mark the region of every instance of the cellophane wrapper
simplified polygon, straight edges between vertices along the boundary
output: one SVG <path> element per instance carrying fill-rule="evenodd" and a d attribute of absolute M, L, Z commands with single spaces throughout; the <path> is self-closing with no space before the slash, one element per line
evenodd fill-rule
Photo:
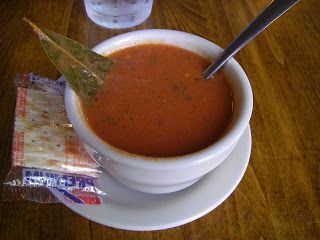
<path fill-rule="evenodd" d="M 15 79 L 16 91 L 16 101 L 11 160 L 12 162 L 11 169 L 4 182 L 3 196 L 4 200 L 17 200 L 22 199 L 45 203 L 58 202 L 52 193 L 61 194 L 66 201 L 82 204 L 101 204 L 106 194 L 95 185 L 101 174 L 100 166 L 90 155 L 86 150 L 87 146 L 77 137 L 67 117 L 64 106 L 64 92 L 66 83 L 62 78 L 56 81 L 30 73 L 26 74 L 17 74 Z"/>

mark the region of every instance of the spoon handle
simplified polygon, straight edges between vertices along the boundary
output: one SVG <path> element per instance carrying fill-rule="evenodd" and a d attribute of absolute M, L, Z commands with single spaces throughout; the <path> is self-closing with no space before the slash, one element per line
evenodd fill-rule
<path fill-rule="evenodd" d="M 207 79 L 214 75 L 227 61 L 241 49 L 250 41 L 267 27 L 274 21 L 300 0 L 272 0 L 269 4 L 263 11 L 250 22 L 247 26 L 231 43 L 222 53 L 215 62 L 214 62 L 204 71 L 203 76 Z"/>

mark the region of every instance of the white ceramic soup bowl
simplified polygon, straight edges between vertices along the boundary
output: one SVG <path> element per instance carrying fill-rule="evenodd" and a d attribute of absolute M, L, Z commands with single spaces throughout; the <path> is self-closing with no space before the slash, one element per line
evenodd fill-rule
<path fill-rule="evenodd" d="M 207 148 L 191 154 L 181 156 L 165 158 L 149 157 L 128 153 L 109 144 L 98 137 L 91 129 L 86 121 L 81 109 L 81 105 L 77 96 L 72 89 L 67 86 L 65 93 L 65 104 L 68 117 L 75 131 L 80 138 L 100 154 L 98 160 L 101 166 L 107 170 L 112 176 L 122 183 L 130 188 L 144 192 L 153 193 L 168 193 L 183 189 L 191 185 L 216 167 L 228 156 L 247 127 L 251 116 L 253 104 L 253 99 L 251 87 L 248 79 L 245 73 L 238 63 L 232 58 L 224 68 L 224 72 L 233 91 L 235 103 L 235 110 L 232 124 L 228 131 L 216 142 Z M 177 46 L 197 53 L 200 55 L 214 59 L 222 52 L 221 48 L 215 44 L 201 37 L 184 32 L 169 30 L 152 29 L 148 30 L 135 31 L 119 35 L 109 39 L 99 44 L 92 49 L 98 53 L 107 55 L 115 51 L 131 46 L 148 43 L 159 43 Z"/>

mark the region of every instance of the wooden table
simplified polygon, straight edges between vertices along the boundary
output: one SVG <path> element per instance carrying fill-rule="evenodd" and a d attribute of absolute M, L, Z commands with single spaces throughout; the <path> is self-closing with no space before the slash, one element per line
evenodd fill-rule
<path fill-rule="evenodd" d="M 211 213 L 191 223 L 173 229 L 151 232 L 135 232 L 113 229 L 90 221 L 76 214 L 61 204 L 40 204 L 29 202 L 0 202 L 0 239 L 149 239 L 193 239 L 320 239 L 320 79 L 320 4 L 318 0 L 302 1 L 252 42 L 235 57 L 244 68 L 250 80 L 254 95 L 254 108 L 251 123 L 253 142 L 251 160 L 245 175 L 237 189 L 227 200 Z M 25 16 L 42 26 L 68 36 L 92 47 L 101 41 L 117 34 L 137 29 L 154 28 L 176 29 L 199 35 L 225 47 L 254 16 L 267 4 L 269 0 L 155 0 L 152 16 L 144 23 L 136 28 L 116 31 L 104 29 L 89 21 L 86 15 L 82 1 L 63 0 L 49 1 L 7 1 L 0 2 L 0 77 L 0 178 L 2 182 L 10 168 L 10 157 L 15 97 L 13 78 L 17 72 L 32 72 L 52 78 L 57 78 L 60 74 L 48 60 L 31 30 L 21 19 Z"/>

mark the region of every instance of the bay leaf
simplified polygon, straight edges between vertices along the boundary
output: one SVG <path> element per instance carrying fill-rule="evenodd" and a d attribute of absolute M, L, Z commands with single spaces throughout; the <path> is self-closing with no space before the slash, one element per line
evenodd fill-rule
<path fill-rule="evenodd" d="M 110 59 L 96 53 L 82 44 L 76 41 L 44 28 L 40 28 L 28 19 L 27 18 L 23 18 L 32 28 L 37 35 L 44 50 L 51 61 L 65 78 L 70 86 L 83 101 L 90 105 L 91 105 L 97 93 L 101 90 L 107 79 L 107 76 L 114 62 Z"/>

